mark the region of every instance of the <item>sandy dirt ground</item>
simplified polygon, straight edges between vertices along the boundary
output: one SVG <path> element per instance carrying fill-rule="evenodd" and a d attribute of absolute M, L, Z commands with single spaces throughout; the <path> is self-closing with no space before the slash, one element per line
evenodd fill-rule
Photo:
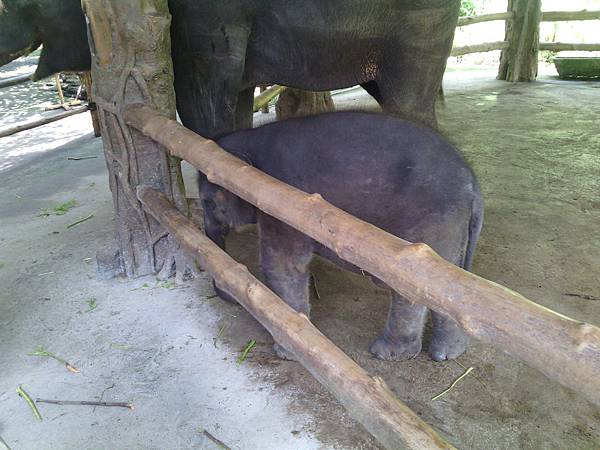
<path fill-rule="evenodd" d="M 242 308 L 226 304 L 215 298 L 208 274 L 180 286 L 153 278 L 98 280 L 93 257 L 113 233 L 112 207 L 100 139 L 93 139 L 88 118 L 84 122 L 67 119 L 54 129 L 43 128 L 0 140 L 0 434 L 13 449 L 217 449 L 204 430 L 236 449 L 378 449 L 378 445 L 300 365 L 275 358 L 270 337 Z M 494 81 L 492 71 L 450 71 L 445 80 L 446 101 L 438 110 L 442 132 L 463 151 L 479 177 L 486 201 L 486 220 L 474 264 L 475 273 L 519 291 L 531 299 L 574 318 L 600 325 L 600 282 L 597 275 L 600 262 L 600 133 L 600 83 L 562 82 L 549 77 L 527 85 Z M 460 449 L 596 449 L 600 447 L 600 410 L 575 393 L 486 344 L 475 342 L 457 362 L 433 363 L 425 353 L 410 361 L 382 362 L 368 354 L 368 345 L 383 329 L 389 296 L 364 278 L 316 260 L 312 268 L 320 297 L 313 292 L 313 323 L 371 374 L 382 376 L 398 396 Z M 27 404 L 14 392 L 20 384 L 34 397 L 65 400 L 131 401 L 136 409 L 39 405 L 44 421 L 37 422 Z M 256 231 L 231 236 L 227 246 L 236 258 L 257 271 Z M 334 96 L 339 109 L 377 108 L 361 89 Z M 0 92 L 1 107 L 12 109 L 26 102 L 26 92 L 12 88 Z M 65 358 L 81 371 L 73 374 L 55 360 L 27 355 L 40 346 Z M 438 401 L 431 401 L 465 371 L 463 367 L 475 367 L 471 374 Z M 77 204 L 64 215 L 54 215 L 52 207 L 73 199 Z M 258 343 L 241 365 L 236 360 L 250 338 Z M 92 213 L 94 218 L 67 230 L 67 225 Z M 13 120 L 3 108 L 0 127 Z M 68 161 L 67 156 L 98 156 L 94 159 Z M 189 186 L 193 186 L 193 172 L 187 168 Z M 271 120 L 271 116 L 257 115 L 257 122 Z M 44 210 L 52 211 L 49 217 L 38 216 Z"/>

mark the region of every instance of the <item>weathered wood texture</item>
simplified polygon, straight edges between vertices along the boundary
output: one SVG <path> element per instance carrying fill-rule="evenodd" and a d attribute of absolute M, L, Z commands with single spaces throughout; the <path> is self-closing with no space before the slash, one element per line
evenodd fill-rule
<path fill-rule="evenodd" d="M 254 102 L 254 113 L 260 110 L 263 108 L 268 107 L 269 102 L 278 95 L 280 95 L 287 87 L 276 85 L 274 85 L 263 91 L 257 96 L 255 97 Z"/>
<path fill-rule="evenodd" d="M 465 26 L 478 23 L 501 20 L 510 20 L 513 16 L 512 12 L 508 11 L 508 12 L 488 14 L 481 15 L 475 16 L 471 16 L 459 17 L 457 27 Z"/>
<path fill-rule="evenodd" d="M 584 394 L 589 399 L 600 406 L 600 329 L 592 325 L 574 320 L 543 307 L 504 287 L 465 271 L 445 261 L 424 244 L 412 244 L 352 216 L 328 203 L 318 194 L 310 195 L 283 183 L 261 172 L 223 150 L 214 142 L 201 137 L 146 107 L 131 107 L 125 113 L 126 122 L 164 145 L 171 153 L 187 161 L 207 175 L 208 180 L 227 189 L 265 212 L 295 228 L 331 249 L 340 257 L 382 280 L 409 300 L 426 306 L 453 319 L 470 335 L 498 347 L 565 385 Z"/>
<path fill-rule="evenodd" d="M 18 76 L 10 77 L 0 80 L 0 89 L 10 87 L 16 85 L 21 84 L 32 81 L 31 77 L 32 77 L 33 73 L 29 74 L 19 75 Z"/>
<path fill-rule="evenodd" d="M 163 275 L 171 273 L 178 253 L 173 241 L 159 223 L 145 213 L 137 198 L 135 190 L 138 184 L 150 185 L 164 193 L 183 211 L 188 210 L 179 160 L 169 157 L 157 143 L 135 130 L 129 130 L 122 117 L 122 108 L 131 103 L 144 103 L 157 109 L 166 117 L 175 118 L 175 103 L 170 38 L 170 16 L 166 0 L 142 0 L 134 2 L 124 2 L 120 0 L 83 0 L 82 5 L 89 24 L 89 36 L 92 53 L 93 98 L 97 106 L 115 211 L 116 241 L 117 258 L 115 251 L 103 249 L 98 255 L 98 267 L 103 268 L 105 276 L 123 273 L 130 277 L 152 274 L 161 271 Z M 100 261 L 102 255 L 108 255 L 106 261 Z"/>
<path fill-rule="evenodd" d="M 330 92 L 314 92 L 297 89 L 288 88 L 280 94 L 279 99 L 276 105 L 276 115 L 278 120 L 315 115 L 334 111 L 335 107 Z"/>
<path fill-rule="evenodd" d="M 541 15 L 541 0 L 509 0 L 508 10 L 513 13 L 513 19 L 506 21 L 506 31 L 505 40 L 510 44 L 501 54 L 498 79 L 509 81 L 531 81 L 536 80 L 538 69 L 539 26 Z"/>
<path fill-rule="evenodd" d="M 84 106 L 79 108 L 74 108 L 60 113 L 49 115 L 39 119 L 0 129 L 0 138 L 9 136 L 19 132 L 31 129 L 57 121 L 74 115 L 83 113 L 90 110 L 88 106 Z"/>
<path fill-rule="evenodd" d="M 467 54 L 482 52 L 486 52 L 496 50 L 503 50 L 509 47 L 509 42 L 500 41 L 495 42 L 490 42 L 472 45 L 463 46 L 459 47 L 454 47 L 451 52 L 451 56 L 461 56 Z"/>
<path fill-rule="evenodd" d="M 97 109 L 96 105 L 93 100 L 93 93 L 92 91 L 93 85 L 91 73 L 90 71 L 84 73 L 81 77 L 81 79 L 86 91 L 88 104 L 90 107 L 90 109 L 94 134 L 97 138 L 101 136 L 101 127 L 100 123 Z"/>
<path fill-rule="evenodd" d="M 550 21 L 568 21 L 591 20 L 600 20 L 600 11 L 593 11 L 583 10 L 581 11 L 552 11 L 542 12 L 541 21 L 549 22 Z"/>
<path fill-rule="evenodd" d="M 199 259 L 200 265 L 212 275 L 218 287 L 234 296 L 273 336 L 277 342 L 295 355 L 299 362 L 343 404 L 354 418 L 364 425 L 367 430 L 389 449 L 449 449 L 454 448 L 438 436 L 436 432 L 405 405 L 396 398 L 382 379 L 370 376 L 312 325 L 306 316 L 295 311 L 257 279 L 249 273 L 248 269 L 235 261 L 208 238 L 189 220 L 176 210 L 165 196 L 150 188 L 138 188 L 138 195 L 146 210 L 165 226 L 181 245 Z"/>
<path fill-rule="evenodd" d="M 539 43 L 539 50 L 560 51 L 600 51 L 600 43 L 570 43 L 550 42 L 545 43 Z"/>

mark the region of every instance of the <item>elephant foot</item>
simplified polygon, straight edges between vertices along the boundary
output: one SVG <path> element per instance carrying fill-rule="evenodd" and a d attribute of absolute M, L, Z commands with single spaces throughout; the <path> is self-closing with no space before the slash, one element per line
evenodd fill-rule
<path fill-rule="evenodd" d="M 239 304 L 235 298 L 226 292 L 216 286 L 216 285 L 213 280 L 213 285 L 215 292 L 221 299 L 222 300 L 228 303 L 235 304 Z"/>
<path fill-rule="evenodd" d="M 421 340 L 420 338 L 405 342 L 393 343 L 381 336 L 370 346 L 370 352 L 375 355 L 378 359 L 387 360 L 398 360 L 411 359 L 415 357 L 420 353 L 422 346 Z"/>
<path fill-rule="evenodd" d="M 431 357 L 434 361 L 438 361 L 451 360 L 455 359 L 461 355 L 466 351 L 469 342 L 469 338 L 463 331 L 458 331 L 449 335 L 438 335 L 434 332 L 430 346 L 429 352 Z"/>
<path fill-rule="evenodd" d="M 277 355 L 280 359 L 292 361 L 297 361 L 296 357 L 290 352 L 280 345 L 276 343 L 275 342 L 274 347 L 273 347 Z"/>

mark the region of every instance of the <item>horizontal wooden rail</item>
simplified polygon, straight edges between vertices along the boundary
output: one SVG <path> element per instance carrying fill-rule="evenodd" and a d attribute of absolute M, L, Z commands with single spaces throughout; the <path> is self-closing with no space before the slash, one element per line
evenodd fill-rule
<path fill-rule="evenodd" d="M 9 136 L 19 132 L 31 129 L 57 121 L 74 115 L 83 113 L 90 110 L 89 106 L 85 106 L 56 114 L 46 116 L 36 120 L 0 129 L 0 138 Z"/>
<path fill-rule="evenodd" d="M 268 105 L 271 100 L 285 90 L 286 88 L 285 86 L 273 85 L 260 94 L 254 98 L 254 112 L 260 111 L 263 107 Z"/>
<path fill-rule="evenodd" d="M 205 139 L 148 107 L 131 105 L 124 113 L 126 122 L 168 149 L 172 155 L 184 159 L 206 175 L 209 181 L 221 186 L 270 215 L 297 229 L 334 251 L 338 256 L 382 280 L 393 289 L 411 301 L 422 304 L 455 320 L 469 335 L 491 344 L 516 357 L 550 377 L 583 394 L 600 406 L 600 329 L 592 325 L 571 319 L 533 302 L 513 291 L 454 266 L 440 257 L 425 244 L 411 244 L 353 216 L 328 203 L 318 194 L 310 195 L 279 181 L 256 169 L 220 148 L 215 142 Z"/>
<path fill-rule="evenodd" d="M 9 87 L 20 84 L 26 83 L 31 81 L 31 76 L 34 74 L 23 74 L 25 75 L 20 75 L 2 79 L 0 81 L 0 89 Z"/>
<path fill-rule="evenodd" d="M 496 50 L 503 50 L 508 48 L 509 43 L 505 41 L 497 41 L 495 42 L 490 42 L 472 45 L 463 46 L 459 47 L 454 47 L 451 52 L 451 56 L 462 56 L 468 54 L 474 53 L 485 52 Z"/>
<path fill-rule="evenodd" d="M 554 11 L 542 12 L 541 21 L 549 22 L 554 21 L 569 21 L 592 20 L 600 20 L 600 11 L 593 11 L 583 10 L 581 11 Z"/>
<path fill-rule="evenodd" d="M 482 15 L 459 17 L 457 26 L 460 27 L 478 23 L 493 21 L 504 20 L 510 20 L 514 17 L 512 12 L 503 12 L 499 13 L 487 14 Z"/>
<path fill-rule="evenodd" d="M 174 208 L 163 194 L 149 187 L 138 187 L 138 197 L 146 211 L 156 218 L 177 241 L 201 263 L 202 268 L 208 271 L 215 280 L 217 286 L 234 296 L 243 307 L 271 333 L 277 342 L 295 355 L 299 362 L 343 404 L 354 418 L 364 425 L 367 430 L 389 449 L 452 449 L 453 447 L 445 441 L 427 424 L 395 397 L 382 379 L 370 376 L 358 365 L 311 324 L 306 316 L 295 311 L 250 273 L 246 267 L 238 263 L 215 244 L 187 218 Z"/>
<path fill-rule="evenodd" d="M 558 52 L 559 51 L 600 51 L 600 43 L 571 43 L 549 42 L 542 42 L 538 45 L 540 50 L 545 50 Z"/>

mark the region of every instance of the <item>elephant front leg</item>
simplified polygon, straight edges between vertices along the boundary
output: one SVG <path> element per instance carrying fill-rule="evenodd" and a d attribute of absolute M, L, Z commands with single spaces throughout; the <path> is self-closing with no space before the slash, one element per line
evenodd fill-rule
<path fill-rule="evenodd" d="M 391 52 L 387 53 L 376 81 L 381 95 L 381 106 L 386 113 L 421 123 L 435 129 L 437 125 L 435 106 L 436 101 L 452 46 L 460 2 L 456 0 L 448 0 L 443 7 L 409 10 L 404 14 L 402 22 L 397 24 L 398 29 L 402 29 L 402 39 L 394 43 Z"/>
<path fill-rule="evenodd" d="M 470 340 L 467 334 L 452 320 L 438 313 L 432 312 L 433 333 L 429 351 L 432 359 L 436 361 L 441 361 L 455 359 L 465 352 L 468 346 Z"/>
<path fill-rule="evenodd" d="M 422 334 L 427 311 L 426 307 L 416 304 L 411 303 L 395 292 L 392 292 L 392 298 L 386 324 L 383 335 L 376 340 L 370 347 L 370 352 L 374 354 L 377 358 L 385 360 L 397 360 L 413 358 L 420 353 L 422 346 Z"/>
<path fill-rule="evenodd" d="M 295 310 L 309 317 L 310 312 L 309 297 L 309 279 L 308 264 L 312 257 L 312 240 L 306 236 L 281 222 L 264 214 L 259 214 L 261 268 L 269 288 Z M 275 352 L 283 359 L 295 360 L 294 355 L 275 342 Z"/>

